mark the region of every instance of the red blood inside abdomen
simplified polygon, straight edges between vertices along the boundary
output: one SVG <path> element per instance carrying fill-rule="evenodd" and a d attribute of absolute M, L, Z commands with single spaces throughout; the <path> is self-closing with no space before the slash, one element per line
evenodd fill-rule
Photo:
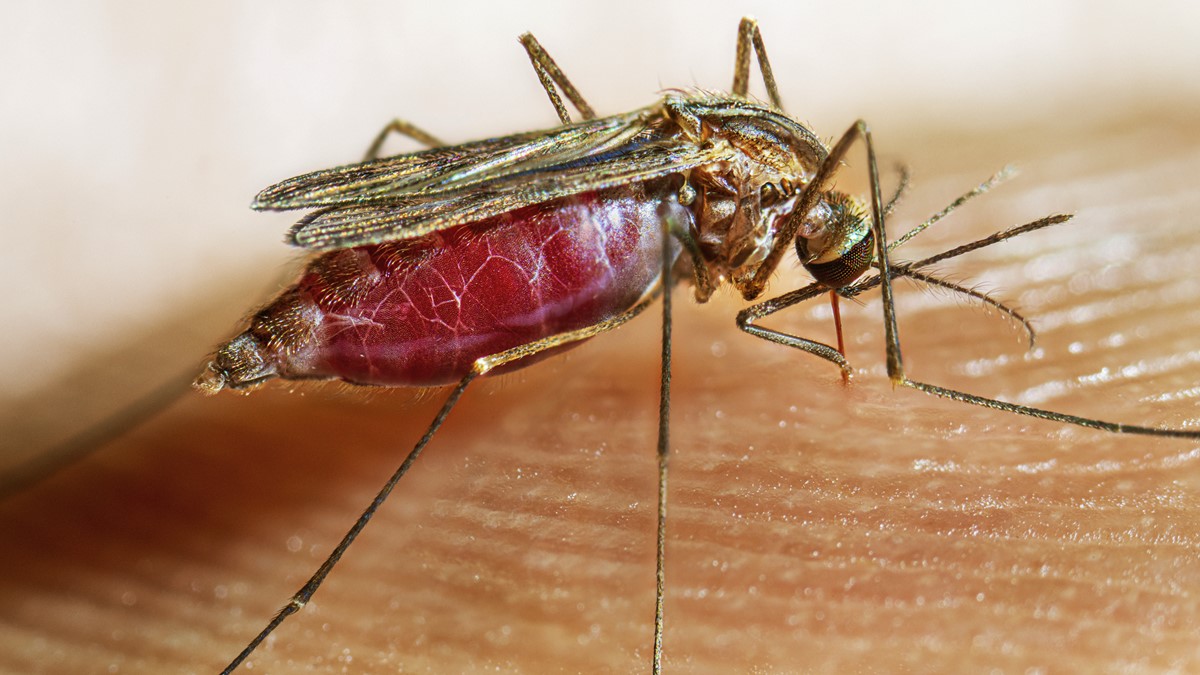
<path fill-rule="evenodd" d="M 301 299 L 315 303 L 319 317 L 313 337 L 281 363 L 281 375 L 296 377 L 334 377 L 357 383 L 383 385 L 437 385 L 462 379 L 476 359 L 565 331 L 586 327 L 626 311 L 655 284 L 661 269 L 662 226 L 658 213 L 661 194 L 648 195 L 643 184 L 578 195 L 526 208 L 415 240 L 349 249 L 323 255 L 312 262 L 296 288 Z"/>

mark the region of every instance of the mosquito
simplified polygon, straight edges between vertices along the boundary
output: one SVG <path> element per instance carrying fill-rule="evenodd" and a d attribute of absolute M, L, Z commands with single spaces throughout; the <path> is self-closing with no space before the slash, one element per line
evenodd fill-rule
<path fill-rule="evenodd" d="M 893 384 L 983 407 L 1116 433 L 1200 439 L 1200 432 L 1126 425 L 1004 402 L 911 379 L 905 374 L 893 300 L 893 279 L 903 277 L 977 298 L 1029 326 L 1018 313 L 983 293 L 940 279 L 924 268 L 1013 237 L 1064 222 L 1070 216 L 1052 215 L 914 262 L 892 263 L 889 254 L 964 200 L 989 189 L 999 175 L 891 244 L 883 223 L 897 197 L 884 204 L 871 132 L 859 119 L 831 147 L 784 111 L 758 25 L 746 17 L 740 23 L 731 93 L 668 90 L 652 106 L 600 118 L 531 33 L 519 37 L 562 125 L 552 129 L 449 146 L 405 120 L 393 120 L 377 136 L 361 162 L 294 177 L 263 190 L 251 205 L 258 210 L 314 209 L 290 230 L 290 243 L 317 253 L 296 283 L 251 317 L 245 330 L 219 348 L 194 386 L 206 393 L 256 387 L 271 379 L 338 379 L 354 384 L 384 386 L 454 386 L 420 440 L 316 572 L 223 671 L 231 673 L 290 616 L 303 608 L 438 431 L 474 379 L 523 367 L 618 327 L 661 299 L 662 335 L 657 457 L 656 587 L 651 671 L 662 669 L 665 585 L 664 573 L 670 417 L 672 290 L 687 280 L 700 304 L 728 284 L 750 302 L 758 299 L 789 248 L 815 280 L 812 284 L 751 305 L 736 316 L 737 327 L 751 335 L 817 356 L 837 366 L 846 380 L 851 374 L 837 321 L 838 347 L 761 326 L 758 321 L 804 301 L 828 294 L 837 318 L 837 300 L 881 288 L 888 374 Z M 833 180 L 852 145 L 864 144 L 871 189 L 867 201 L 835 189 Z M 391 157 L 378 156 L 391 134 L 406 135 L 429 149 Z M 761 103 L 748 95 L 752 53 L 769 98 Z M 581 118 L 574 121 L 563 98 Z"/>

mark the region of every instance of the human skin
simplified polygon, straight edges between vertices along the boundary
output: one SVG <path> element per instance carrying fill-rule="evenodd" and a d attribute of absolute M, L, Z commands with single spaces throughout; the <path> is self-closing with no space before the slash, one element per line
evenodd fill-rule
<path fill-rule="evenodd" d="M 700 307 L 680 288 L 676 301 L 664 663 L 671 671 L 1056 670 L 1195 668 L 1200 586 L 1197 441 L 1111 435 L 967 406 L 890 386 L 883 372 L 877 297 L 844 309 L 855 380 L 845 387 L 832 366 L 739 333 L 731 320 L 740 303 L 728 295 Z M 653 613 L 658 307 L 628 326 L 528 370 L 476 385 L 310 604 L 252 656 L 253 672 L 502 671 L 631 672 L 649 664 Z M 282 386 L 242 396 L 190 397 L 2 505 L 0 667 L 11 672 L 212 672 L 223 666 L 312 572 L 412 445 L 445 395 Z M 973 203 L 908 246 L 910 258 L 1057 211 L 1075 211 L 1074 222 L 975 254 L 962 265 L 940 267 L 952 279 L 979 282 L 1032 317 L 1040 329 L 1038 358 L 1025 359 L 1019 331 L 974 305 L 899 284 L 902 344 L 913 378 L 1114 421 L 1189 428 L 1195 417 L 1197 286 L 1193 266 L 1200 235 L 1184 215 L 1196 206 L 1185 179 L 1200 168 L 1194 121 L 1150 113 L 1056 139 L 1017 133 L 1018 143 L 960 139 L 940 145 L 914 131 L 893 146 L 920 160 L 912 192 L 890 226 L 898 232 L 977 182 L 1005 149 L 1023 158 L 1024 176 Z M 826 310 L 797 308 L 769 324 L 832 340 Z M 801 273 L 787 271 L 770 290 L 801 282 Z"/>
<path fill-rule="evenodd" d="M 732 317 L 744 305 L 727 294 L 699 307 L 678 289 L 665 637 L 667 672 L 1200 670 L 1193 638 L 1200 631 L 1196 441 L 1113 436 L 966 406 L 891 387 L 884 376 L 877 295 L 844 307 L 856 377 L 846 388 L 831 365 L 739 333 Z M 50 380 L 44 363 L 63 358 L 69 372 L 0 411 L 7 444 L 35 414 L 60 432 L 83 419 L 78 406 L 115 400 L 127 373 L 174 349 L 150 380 L 165 379 L 182 364 L 193 374 L 277 275 L 277 240 L 287 222 L 243 210 L 257 187 L 328 161 L 353 160 L 388 114 L 403 114 L 454 141 L 548 125 L 553 118 L 511 37 L 532 28 L 602 112 L 646 104 L 659 83 L 726 86 L 734 20 L 680 11 L 673 21 L 588 23 L 597 36 L 626 35 L 629 46 L 587 71 L 602 40 L 579 41 L 572 16 L 555 29 L 531 13 L 501 27 L 481 9 L 478 35 L 503 35 L 499 50 L 407 20 L 405 3 L 387 3 L 400 17 L 370 11 L 348 28 L 319 14 L 281 29 L 227 6 L 185 17 L 175 34 L 153 6 L 110 11 L 111 45 L 139 75 L 161 69 L 170 77 L 99 82 L 120 97 L 162 99 L 144 137 L 124 138 L 108 106 L 57 106 L 57 93 L 7 100 L 34 103 L 47 128 L 2 124 L 35 138 L 38 152 L 5 169 L 3 186 L 40 186 L 33 214 L 6 203 L 6 252 L 43 254 L 8 286 L 78 331 L 28 350 L 5 347 L 5 360 Z M 1124 95 L 1015 95 L 1055 66 L 975 83 L 858 64 L 843 28 L 907 36 L 906 45 L 877 42 L 908 64 L 928 17 L 874 31 L 862 17 L 821 18 L 806 4 L 798 17 L 760 15 L 789 110 L 830 138 L 861 113 L 873 124 L 888 185 L 896 160 L 910 164 L 915 184 L 889 227 L 902 231 L 1010 161 L 1022 174 L 913 241 L 897 258 L 914 258 L 1050 213 L 1075 212 L 1074 221 L 938 267 L 952 280 L 989 289 L 1034 319 L 1042 352 L 1027 360 L 1019 331 L 973 304 L 899 283 L 903 351 L 915 379 L 1121 422 L 1196 428 L 1198 198 L 1200 134 L 1189 77 L 1174 80 L 1178 98 L 1150 99 L 1136 84 L 1185 65 L 1192 40 L 1168 40 L 1131 23 L 1112 41 L 1090 4 L 1080 33 L 1054 35 L 1106 80 L 1130 85 Z M 658 307 L 628 326 L 522 372 L 477 384 L 307 609 L 286 622 L 243 672 L 647 672 L 652 645 Z M 445 393 L 282 385 L 207 399 L 185 392 L 168 410 L 96 448 L 84 459 L 0 502 L 0 672 L 218 672 L 313 571 L 424 430 Z M 928 102 L 938 90 L 1007 92 L 1004 106 L 963 120 Z M 828 311 L 813 304 L 763 322 L 831 342 Z M 959 48 L 937 55 L 936 64 L 1020 60 L 969 51 L 981 22 L 965 17 Z M 458 56 L 410 70 L 411 54 L 431 54 L 422 34 Z M 74 9 L 39 38 L 76 38 Z M 807 282 L 788 261 L 768 293 Z M 254 31 L 248 56 L 236 41 L 212 26 Z M 22 58 L 0 76 L 61 58 Z M 340 72 L 326 63 L 345 53 L 363 59 Z M 886 89 L 887 81 L 931 84 L 919 91 Z M 51 247 L 22 247 L 29 232 L 52 241 Z M 1044 4 L 1009 25 L 1055 14 Z M 62 69 L 90 73 L 91 53 Z M 52 93 L 68 89 L 61 78 L 39 76 Z M 845 178 L 861 188 L 861 154 Z M 96 166 L 83 181 L 68 158 Z M 162 292 L 138 306 L 135 286 Z M 505 98 L 482 87 L 503 75 Z M 1147 46 L 1178 46 L 1178 62 Z M 185 125 L 184 107 L 212 126 Z M 123 274 L 145 276 L 135 284 L 108 284 Z M 14 382 L 0 376 L 6 404 Z M 720 71 L 695 66 L 710 55 Z"/>

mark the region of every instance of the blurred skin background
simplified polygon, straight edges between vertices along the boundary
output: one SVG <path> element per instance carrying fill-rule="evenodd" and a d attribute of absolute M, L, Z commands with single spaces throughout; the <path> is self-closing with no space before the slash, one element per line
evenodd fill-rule
<path fill-rule="evenodd" d="M 642 106 L 669 87 L 729 88 L 738 18 L 757 15 L 788 112 L 830 139 L 861 117 L 871 122 L 888 186 L 900 161 L 913 168 L 914 186 L 890 226 L 894 237 L 1008 163 L 1023 173 L 911 244 L 913 258 L 1054 212 L 1076 213 L 1074 222 L 979 253 L 943 271 L 1023 309 L 1040 329 L 1040 350 L 1027 357 L 1019 333 L 979 307 L 903 285 L 901 334 L 914 378 L 1117 422 L 1187 426 L 1195 419 L 1200 317 L 1195 178 L 1200 167 L 1200 15 L 1188 4 L 1077 3 L 737 4 L 653 3 L 459 5 L 383 3 L 169 6 L 152 3 L 11 4 L 1 32 L 3 249 L 0 270 L 7 329 L 0 339 L 0 467 L 11 473 L 168 380 L 197 371 L 206 354 L 296 269 L 297 253 L 279 243 L 294 214 L 253 214 L 245 207 L 259 188 L 304 171 L 357 160 L 381 125 L 399 115 L 451 143 L 551 126 L 557 121 L 515 36 L 532 30 L 600 115 Z M 855 384 L 843 389 L 833 368 L 737 332 L 731 294 L 696 307 L 679 290 L 666 644 L 668 667 L 697 672 L 881 669 L 1195 669 L 1194 635 L 1200 630 L 1196 442 L 1117 437 L 975 409 L 890 387 L 883 372 L 877 297 L 846 310 Z M 628 327 L 536 368 L 477 387 L 308 610 L 288 621 L 255 663 L 273 673 L 296 670 L 635 671 L 648 664 L 653 606 L 654 432 L 658 326 L 654 311 Z M 418 437 L 443 395 L 283 386 L 246 396 L 188 397 L 80 462 L 0 503 L 0 668 L 16 672 L 215 672 L 308 576 Z M 798 307 L 769 325 L 831 341 L 827 307 Z M 789 262 L 768 293 L 806 283 Z M 855 155 L 844 184 L 863 187 L 861 155 Z"/>

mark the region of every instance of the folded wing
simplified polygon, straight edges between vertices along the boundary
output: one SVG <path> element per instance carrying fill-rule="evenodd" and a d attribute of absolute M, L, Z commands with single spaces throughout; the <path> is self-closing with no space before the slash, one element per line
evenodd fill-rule
<path fill-rule="evenodd" d="M 548 131 L 534 132 L 441 148 L 310 173 L 271 186 L 258 195 L 252 208 L 267 210 L 320 208 L 293 226 L 289 237 L 295 245 L 316 250 L 329 250 L 412 238 L 565 196 L 663 176 L 724 158 L 729 149 L 690 142 L 668 125 L 656 106 L 617 116 L 585 121 Z"/>

